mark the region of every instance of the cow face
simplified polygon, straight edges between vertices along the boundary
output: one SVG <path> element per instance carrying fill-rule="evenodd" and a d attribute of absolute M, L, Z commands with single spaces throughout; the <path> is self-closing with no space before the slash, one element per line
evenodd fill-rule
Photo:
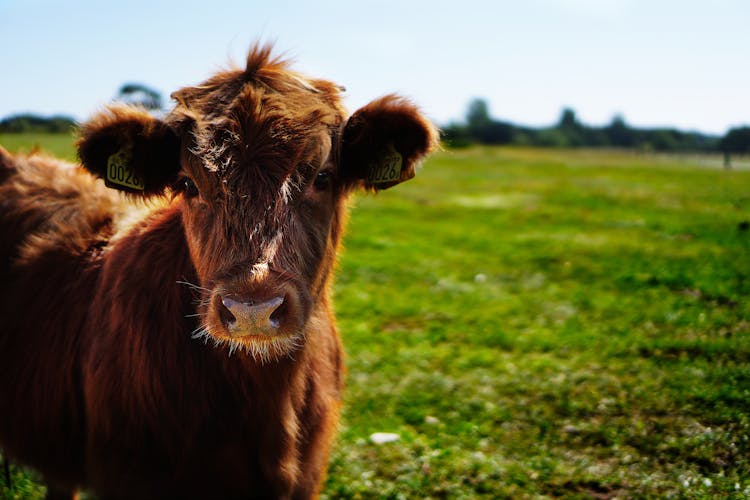
<path fill-rule="evenodd" d="M 196 335 L 252 354 L 256 359 L 269 360 L 289 353 L 304 343 L 306 326 L 325 311 L 326 291 L 345 217 L 345 199 L 353 188 L 385 189 L 413 177 L 416 163 L 436 145 L 436 131 L 408 101 L 392 95 L 376 100 L 346 119 L 339 98 L 340 88 L 327 81 L 306 79 L 288 70 L 284 63 L 270 59 L 268 47 L 251 50 L 246 69 L 222 72 L 198 86 L 185 88 L 172 95 L 178 104 L 163 121 L 133 108 L 113 107 L 84 124 L 78 146 L 83 167 L 104 178 L 109 186 L 146 197 L 170 192 L 181 207 L 185 236 L 198 279 L 200 325 Z"/>

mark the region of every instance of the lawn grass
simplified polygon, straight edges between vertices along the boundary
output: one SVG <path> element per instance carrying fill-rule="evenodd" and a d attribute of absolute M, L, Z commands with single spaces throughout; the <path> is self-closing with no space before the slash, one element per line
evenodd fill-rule
<path fill-rule="evenodd" d="M 341 429 L 332 457 L 323 498 L 506 498 L 543 497 L 603 498 L 618 497 L 742 498 L 750 495 L 750 234 L 750 170 L 723 171 L 700 159 L 653 156 L 617 151 L 570 151 L 509 148 L 473 148 L 439 153 L 428 162 L 415 180 L 375 196 L 363 195 L 355 199 L 335 290 L 337 316 L 347 352 L 348 375 Z M 374 431 L 399 434 L 397 442 L 375 445 L 368 438 Z M 27 482 L 22 493 L 18 498 L 38 498 L 42 490 Z M 14 468 L 17 481 L 27 481 L 27 473 Z M 73 150 L 61 148 L 55 153 L 70 158 Z M 0 477 L 0 495 L 9 493 Z"/>
<path fill-rule="evenodd" d="M 71 161 L 75 161 L 77 156 L 73 147 L 73 138 L 67 134 L 39 133 L 16 134 L 10 133 L 0 133 L 0 146 L 10 151 L 28 153 L 37 149 L 41 149 L 55 156 Z"/>

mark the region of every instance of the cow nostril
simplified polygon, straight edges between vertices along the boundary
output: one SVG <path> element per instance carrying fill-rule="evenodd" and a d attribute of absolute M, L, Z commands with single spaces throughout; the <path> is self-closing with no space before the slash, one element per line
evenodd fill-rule
<path fill-rule="evenodd" d="M 218 309 L 219 318 L 225 327 L 229 327 L 236 322 L 236 318 L 222 301 L 219 306 Z"/>
<path fill-rule="evenodd" d="M 283 320 L 284 316 L 286 316 L 288 308 L 288 302 L 284 296 L 281 302 L 271 314 L 269 317 L 271 324 L 274 328 L 279 328 Z"/>

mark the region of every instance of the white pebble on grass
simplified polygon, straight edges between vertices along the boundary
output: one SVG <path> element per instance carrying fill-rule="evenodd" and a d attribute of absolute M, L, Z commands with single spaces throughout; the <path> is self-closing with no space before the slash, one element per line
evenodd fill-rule
<path fill-rule="evenodd" d="M 391 433 L 377 432 L 370 435 L 370 440 L 375 444 L 383 444 L 398 441 L 401 437 L 397 434 Z"/>

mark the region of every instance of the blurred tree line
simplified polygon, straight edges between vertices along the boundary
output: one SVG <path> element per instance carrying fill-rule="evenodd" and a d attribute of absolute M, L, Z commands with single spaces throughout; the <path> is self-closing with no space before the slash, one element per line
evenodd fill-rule
<path fill-rule="evenodd" d="M 12 115 L 4 119 L 0 120 L 0 133 L 70 133 L 75 125 L 75 119 L 65 116 L 59 116 L 45 117 L 29 113 Z"/>
<path fill-rule="evenodd" d="M 494 119 L 490 114 L 487 100 L 476 98 L 469 103 L 465 123 L 452 123 L 443 128 L 443 139 L 449 147 L 460 147 L 475 143 L 493 145 L 510 144 L 549 147 L 607 147 L 628 148 L 661 152 L 724 152 L 726 167 L 731 166 L 731 154 L 750 154 L 750 127 L 734 127 L 723 138 L 695 132 L 686 132 L 671 128 L 640 129 L 629 126 L 621 115 L 614 117 L 609 125 L 602 127 L 594 127 L 581 123 L 572 109 L 564 109 L 557 124 L 551 127 L 533 128 Z M 73 118 L 65 116 L 44 117 L 33 114 L 16 114 L 0 120 L 0 133 L 26 133 L 31 132 L 70 133 L 76 125 Z M 142 107 L 156 113 L 163 111 L 163 100 L 159 92 L 145 85 L 137 83 L 124 83 L 119 90 L 114 100 Z"/>
<path fill-rule="evenodd" d="M 695 132 L 686 132 L 671 128 L 654 128 L 650 129 L 636 128 L 627 124 L 622 116 L 615 116 L 608 125 L 601 127 L 590 126 L 580 122 L 572 109 L 566 108 L 562 112 L 558 123 L 551 127 L 535 128 L 522 126 L 492 118 L 487 103 L 484 99 L 474 99 L 469 103 L 465 123 L 452 123 L 443 128 L 443 138 L 449 147 L 460 147 L 472 144 L 485 144 L 494 145 L 507 144 L 549 147 L 608 147 L 640 149 L 646 151 L 669 152 L 709 152 L 724 151 L 727 156 L 731 153 L 750 153 L 750 127 L 731 129 L 724 138 Z"/>
<path fill-rule="evenodd" d="M 12 115 L 0 120 L 0 133 L 71 133 L 77 122 L 71 117 L 59 115 L 46 117 L 30 113 Z M 115 100 L 124 103 L 139 106 L 154 112 L 162 111 L 162 97 L 159 92 L 145 85 L 137 83 L 124 83 L 118 91 Z"/>

